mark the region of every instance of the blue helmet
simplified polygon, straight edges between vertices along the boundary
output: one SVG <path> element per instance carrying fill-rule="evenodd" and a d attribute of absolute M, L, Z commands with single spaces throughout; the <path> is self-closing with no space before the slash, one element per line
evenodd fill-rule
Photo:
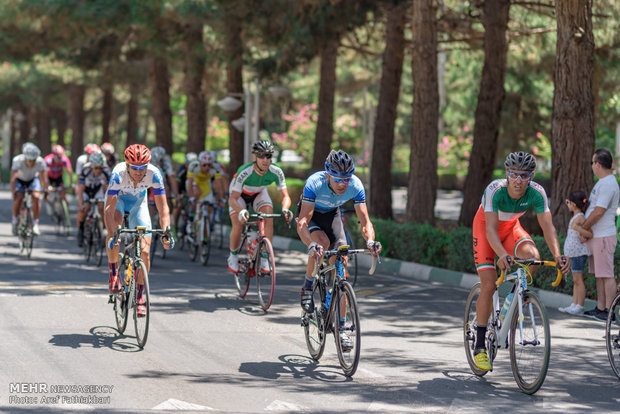
<path fill-rule="evenodd" d="M 336 151 L 332 150 L 328 156 L 325 162 L 325 171 L 329 174 L 334 176 L 343 177 L 350 177 L 354 173 L 355 169 L 355 165 L 352 157 L 348 154 L 342 150 Z"/>

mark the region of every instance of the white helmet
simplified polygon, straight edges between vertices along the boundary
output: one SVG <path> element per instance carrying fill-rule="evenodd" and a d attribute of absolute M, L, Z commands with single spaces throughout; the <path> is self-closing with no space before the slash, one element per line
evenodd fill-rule
<path fill-rule="evenodd" d="M 188 152 L 185 157 L 185 163 L 188 164 L 189 164 L 197 160 L 198 157 L 196 153 L 192 152 Z"/>
<path fill-rule="evenodd" d="M 159 164 L 166 154 L 166 150 L 161 146 L 156 146 L 151 149 L 151 163 L 155 164 Z"/>
<path fill-rule="evenodd" d="M 22 147 L 22 151 L 24 156 L 26 160 L 36 160 L 40 155 L 40 151 L 38 147 L 34 144 L 29 142 L 26 142 Z"/>
<path fill-rule="evenodd" d="M 98 152 L 93 152 L 89 157 L 89 161 L 92 167 L 103 167 L 103 166 L 105 162 L 104 156 L 102 153 Z"/>
<path fill-rule="evenodd" d="M 213 158 L 209 151 L 203 151 L 199 154 L 198 159 L 201 164 L 212 164 L 213 162 Z"/>

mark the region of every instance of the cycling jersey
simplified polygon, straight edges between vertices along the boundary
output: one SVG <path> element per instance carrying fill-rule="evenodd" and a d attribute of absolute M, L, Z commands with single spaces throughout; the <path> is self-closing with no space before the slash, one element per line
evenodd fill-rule
<path fill-rule="evenodd" d="M 79 156 L 78 157 L 76 161 L 76 167 L 75 171 L 78 178 L 81 174 L 83 166 L 88 162 L 89 154 L 84 153 Z"/>
<path fill-rule="evenodd" d="M 200 190 L 200 194 L 199 199 L 211 194 L 212 190 L 211 184 L 214 179 L 221 178 L 221 175 L 213 168 L 211 168 L 206 172 L 203 171 L 199 163 L 192 163 L 191 168 L 187 173 L 187 178 L 193 178 L 195 184 Z"/>
<path fill-rule="evenodd" d="M 262 176 L 258 174 L 254 171 L 254 162 L 243 165 L 238 169 L 231 182 L 230 187 L 231 194 L 233 191 L 245 194 L 251 196 L 260 192 L 265 188 L 272 183 L 276 183 L 276 187 L 278 190 L 282 190 L 286 188 L 284 173 L 280 167 L 272 163 L 269 167 L 268 171 Z"/>
<path fill-rule="evenodd" d="M 108 183 L 110 176 L 110 172 L 106 165 L 103 169 L 99 175 L 95 175 L 90 163 L 88 163 L 83 166 L 82 173 L 78 179 L 78 184 L 84 184 L 85 188 L 84 193 L 91 199 L 96 197 L 100 191 L 101 188 Z"/>
<path fill-rule="evenodd" d="M 58 161 L 54 153 L 47 155 L 44 159 L 47 167 L 48 173 L 48 177 L 51 179 L 56 179 L 62 178 L 64 168 L 71 168 L 71 163 L 68 157 L 64 153 L 59 161 Z"/>
<path fill-rule="evenodd" d="M 512 199 L 508 193 L 508 186 L 507 179 L 499 179 L 491 182 L 487 187 L 482 197 L 481 203 L 485 212 L 498 212 L 499 221 L 507 222 L 516 220 L 532 207 L 534 207 L 537 214 L 550 211 L 547 196 L 543 187 L 539 184 L 531 181 L 525 193 L 519 200 Z"/>
<path fill-rule="evenodd" d="M 302 202 L 313 204 L 316 212 L 323 213 L 334 210 L 350 200 L 354 200 L 354 205 L 360 205 L 365 204 L 365 191 L 362 182 L 357 176 L 353 175 L 345 192 L 341 195 L 335 194 L 329 185 L 329 181 L 324 171 L 320 171 L 311 175 L 307 180 L 303 191 Z"/>
<path fill-rule="evenodd" d="M 46 171 L 46 164 L 43 158 L 39 156 L 32 167 L 28 167 L 26 164 L 26 157 L 22 154 L 13 157 L 11 171 L 17 171 L 17 179 L 24 182 L 28 182 L 32 181 L 36 178 L 39 173 Z"/>

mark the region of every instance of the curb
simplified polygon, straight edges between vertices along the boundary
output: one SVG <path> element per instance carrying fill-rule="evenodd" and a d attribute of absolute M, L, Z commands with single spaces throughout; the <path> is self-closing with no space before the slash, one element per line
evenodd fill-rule
<path fill-rule="evenodd" d="M 435 282 L 466 289 L 470 289 L 474 284 L 480 282 L 477 274 L 464 273 L 430 266 L 413 262 L 408 262 L 392 258 L 382 257 L 381 271 L 414 280 Z M 546 307 L 555 309 L 559 307 L 568 306 L 572 301 L 572 296 L 558 292 L 554 292 L 532 287 L 530 290 L 534 291 Z M 307 248 L 300 240 L 274 235 L 272 242 L 273 249 L 298 251 L 305 253 Z M 368 255 L 359 255 L 357 264 L 369 270 L 372 262 Z M 511 288 L 511 284 L 503 284 L 500 288 L 500 295 L 505 296 Z M 586 299 L 584 308 L 588 309 L 596 307 L 596 300 Z M 230 227 L 225 226 L 226 234 L 230 233 Z"/>

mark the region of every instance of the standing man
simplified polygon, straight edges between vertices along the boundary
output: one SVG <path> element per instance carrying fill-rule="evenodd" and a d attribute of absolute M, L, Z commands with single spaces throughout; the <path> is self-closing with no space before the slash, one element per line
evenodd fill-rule
<path fill-rule="evenodd" d="M 606 321 L 609 308 L 617 290 L 614 271 L 614 254 L 617 242 L 615 218 L 620 196 L 620 190 L 612 169 L 613 160 L 610 151 L 603 149 L 598 149 L 592 157 L 592 170 L 599 179 L 592 190 L 589 200 L 590 204 L 586 212 L 586 221 L 581 225 L 584 229 L 592 231 L 593 237 L 586 242 L 592 254 L 589 258 L 589 271 L 595 275 L 597 295 L 597 307 L 589 311 L 584 312 L 584 316 L 599 320 Z"/>

